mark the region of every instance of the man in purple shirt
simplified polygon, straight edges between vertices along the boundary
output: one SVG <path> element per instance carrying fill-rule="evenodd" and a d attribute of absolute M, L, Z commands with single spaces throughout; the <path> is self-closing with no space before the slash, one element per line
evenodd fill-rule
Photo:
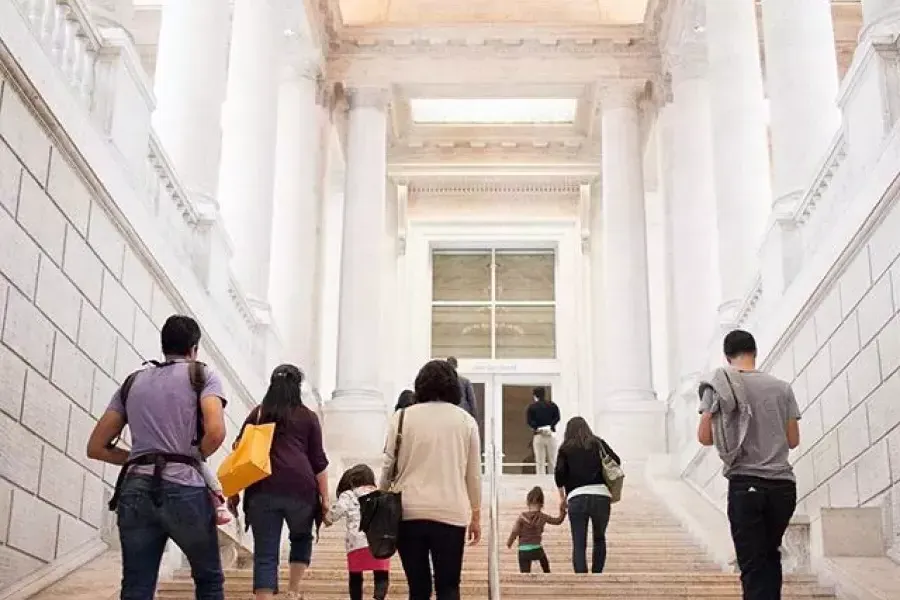
<path fill-rule="evenodd" d="M 216 374 L 203 365 L 201 382 L 192 379 L 192 364 L 196 361 L 201 332 L 195 319 L 176 315 L 168 318 L 161 331 L 161 344 L 165 362 L 142 370 L 132 378 L 124 399 L 122 387 L 114 394 L 107 410 L 96 425 L 88 443 L 87 453 L 90 458 L 124 466 L 115 495 L 118 506 L 117 520 L 122 550 L 123 566 L 121 600 L 150 600 L 154 598 L 159 566 L 167 541 L 172 539 L 184 553 L 191 566 L 198 600 L 224 600 L 223 578 L 215 521 L 215 508 L 197 465 L 220 447 L 225 438 L 222 382 Z M 127 423 L 131 429 L 132 445 L 130 452 L 113 445 Z"/>

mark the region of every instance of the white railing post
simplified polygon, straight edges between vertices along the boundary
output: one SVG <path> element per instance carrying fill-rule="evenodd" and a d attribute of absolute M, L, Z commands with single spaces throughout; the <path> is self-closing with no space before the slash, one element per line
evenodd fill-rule
<path fill-rule="evenodd" d="M 489 487 L 489 533 L 488 537 L 489 551 L 488 575 L 489 581 L 489 600 L 499 600 L 501 596 L 500 573 L 500 557 L 499 512 L 498 457 L 493 434 L 491 440 L 486 446 Z M 492 418 L 490 432 L 494 433 L 494 422 Z"/>

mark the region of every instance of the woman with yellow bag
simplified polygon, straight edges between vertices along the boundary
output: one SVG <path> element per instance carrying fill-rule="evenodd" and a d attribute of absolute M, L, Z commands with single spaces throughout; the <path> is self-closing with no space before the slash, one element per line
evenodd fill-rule
<path fill-rule="evenodd" d="M 321 512 L 328 495 L 327 469 L 328 461 L 323 447 L 321 427 L 317 415 L 301 402 L 301 385 L 305 376 L 295 365 L 285 364 L 273 370 L 268 389 L 261 404 L 248 415 L 232 454 L 225 460 L 218 472 L 226 493 L 231 494 L 231 505 L 236 508 L 238 501 L 236 493 L 245 489 L 244 511 L 254 539 L 254 564 L 253 587 L 256 600 L 268 600 L 278 593 L 279 550 L 283 525 L 287 523 L 290 543 L 290 578 L 287 600 L 301 600 L 301 583 L 311 558 L 314 522 L 325 517 Z"/>

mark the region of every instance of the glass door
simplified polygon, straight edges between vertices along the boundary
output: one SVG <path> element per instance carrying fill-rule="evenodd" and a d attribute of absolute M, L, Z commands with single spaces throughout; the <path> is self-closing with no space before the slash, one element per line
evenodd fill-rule
<path fill-rule="evenodd" d="M 547 399 L 553 399 L 553 391 L 558 379 L 554 376 L 540 375 L 478 374 L 471 377 L 478 405 L 479 425 L 483 452 L 487 443 L 494 442 L 500 454 L 500 469 L 503 474 L 535 474 L 536 470 L 534 451 L 532 443 L 533 433 L 527 422 L 527 412 L 529 405 L 533 402 L 536 388 L 543 389 Z"/>

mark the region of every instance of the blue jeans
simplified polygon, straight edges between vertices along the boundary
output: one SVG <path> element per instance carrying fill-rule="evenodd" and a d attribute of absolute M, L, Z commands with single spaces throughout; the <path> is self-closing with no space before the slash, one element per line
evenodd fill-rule
<path fill-rule="evenodd" d="M 290 544 L 289 563 L 309 565 L 311 560 L 312 546 L 312 532 L 315 514 L 315 504 L 294 497 L 259 493 L 255 493 L 247 502 L 245 508 L 246 517 L 254 538 L 254 557 L 253 590 L 271 590 L 277 593 L 280 543 L 283 524 L 287 523 Z"/>
<path fill-rule="evenodd" d="M 161 481 L 161 504 L 157 507 L 150 498 L 151 478 L 143 476 L 129 476 L 123 484 L 117 511 L 117 519 L 122 550 L 123 570 L 121 600 L 153 600 L 157 583 L 160 563 L 168 540 L 172 539 L 185 555 L 190 564 L 195 587 L 195 600 L 224 600 L 224 581 L 219 550 L 214 508 L 207 488 L 187 486 Z"/>
<path fill-rule="evenodd" d="M 611 501 L 609 497 L 598 495 L 584 495 L 573 496 L 568 502 L 569 518 L 572 536 L 573 560 L 573 566 L 575 573 L 587 573 L 588 569 L 586 556 L 587 546 L 588 524 L 591 523 L 593 543 L 591 573 L 602 573 L 605 566 L 607 551 L 605 535 L 610 516 Z"/>

